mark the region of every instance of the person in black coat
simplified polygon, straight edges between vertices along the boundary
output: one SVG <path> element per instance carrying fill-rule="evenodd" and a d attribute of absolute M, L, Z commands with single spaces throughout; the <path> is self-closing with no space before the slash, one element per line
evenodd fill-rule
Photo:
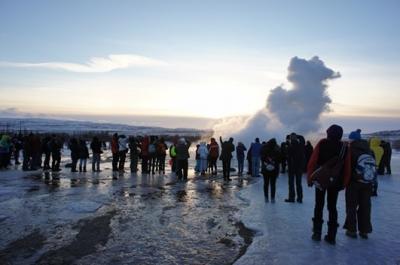
<path fill-rule="evenodd" d="M 295 202 L 295 197 L 297 192 L 297 202 L 302 203 L 303 194 L 302 189 L 302 176 L 305 162 L 304 138 L 293 133 L 290 136 L 290 141 L 288 147 L 288 176 L 289 194 L 288 199 L 285 199 L 285 202 L 289 202 L 291 203 Z M 296 193 L 295 190 L 295 182 L 296 184 Z"/>
<path fill-rule="evenodd" d="M 72 138 L 69 143 L 69 147 L 71 154 L 71 158 L 72 162 L 71 167 L 71 172 L 77 172 L 76 168 L 79 157 L 80 157 L 79 154 L 80 151 L 79 144 L 76 138 Z"/>
<path fill-rule="evenodd" d="M 280 149 L 281 155 L 281 173 L 286 173 L 287 160 L 288 144 L 290 137 L 288 134 L 286 137 L 286 141 L 281 143 Z"/>
<path fill-rule="evenodd" d="M 95 172 L 100 172 L 100 166 L 101 154 L 103 153 L 102 149 L 102 145 L 101 140 L 100 142 L 97 136 L 93 137 L 90 147 L 92 151 L 92 171 Z"/>
<path fill-rule="evenodd" d="M 230 178 L 230 173 L 232 154 L 235 150 L 235 145 L 234 147 L 233 140 L 235 140 L 231 137 L 228 141 L 223 141 L 221 136 L 220 135 L 221 152 L 220 159 L 222 160 L 223 166 L 223 172 L 224 180 L 228 181 L 232 180 Z"/>
<path fill-rule="evenodd" d="M 263 145 L 261 151 L 261 159 L 262 167 L 261 165 L 262 171 L 261 169 L 264 179 L 264 191 L 265 201 L 268 202 L 269 198 L 269 186 L 271 190 L 271 202 L 275 202 L 276 180 L 279 174 L 280 154 L 280 148 L 277 144 L 275 139 L 273 138 Z"/>
<path fill-rule="evenodd" d="M 391 142 L 381 141 L 381 145 L 379 145 L 383 148 L 384 152 L 380 162 L 378 166 L 378 173 L 379 175 L 383 175 L 385 174 L 385 170 L 386 168 L 386 172 L 389 176 L 391 173 L 391 161 L 392 149 L 390 143 Z"/>
<path fill-rule="evenodd" d="M 309 161 L 313 151 L 313 147 L 311 143 L 309 142 L 311 141 L 307 141 L 305 147 L 305 157 L 304 172 L 308 171 L 307 170 L 307 165 Z"/>

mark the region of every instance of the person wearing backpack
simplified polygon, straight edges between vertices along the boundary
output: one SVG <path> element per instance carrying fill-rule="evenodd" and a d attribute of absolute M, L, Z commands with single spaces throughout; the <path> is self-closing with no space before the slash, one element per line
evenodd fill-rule
<path fill-rule="evenodd" d="M 189 152 L 189 148 L 191 144 L 190 141 L 186 141 L 185 138 L 180 138 L 176 147 L 176 152 L 177 170 L 176 175 L 177 173 L 178 180 L 182 180 L 186 181 L 187 180 L 188 172 L 188 160 L 190 157 Z"/>
<path fill-rule="evenodd" d="M 325 200 L 325 196 L 327 193 L 327 206 L 329 214 L 328 225 L 328 231 L 324 239 L 327 243 L 334 245 L 336 242 L 336 236 L 338 224 L 337 221 L 338 217 L 337 208 L 336 208 L 339 191 L 348 185 L 351 173 L 351 158 L 350 153 L 347 149 L 347 144 L 341 141 L 343 130 L 339 125 L 334 124 L 327 129 L 327 138 L 320 140 L 313 152 L 307 167 L 308 185 L 310 188 L 314 183 L 313 174 L 317 169 L 321 168 L 333 159 L 337 159 L 337 163 L 341 163 L 340 173 L 336 176 L 329 176 L 329 179 L 333 178 L 332 185 L 326 188 L 316 186 L 315 191 L 315 202 L 313 222 L 313 230 L 312 239 L 315 241 L 320 241 L 323 221 L 323 212 Z M 342 158 L 340 156 L 342 152 Z"/>
<path fill-rule="evenodd" d="M 212 175 L 216 175 L 217 173 L 217 162 L 219 155 L 219 146 L 215 139 L 216 138 L 211 138 L 211 141 L 209 145 L 209 155 L 210 161 L 211 173 Z"/>
<path fill-rule="evenodd" d="M 263 175 L 264 181 L 264 191 L 265 201 L 268 202 L 269 200 L 269 186 L 271 190 L 271 202 L 275 203 L 276 180 L 279 174 L 280 154 L 280 148 L 277 144 L 276 140 L 272 137 L 267 143 L 262 146 L 261 153 L 261 159 L 262 167 L 261 165 L 262 170 L 261 171 Z"/>
<path fill-rule="evenodd" d="M 351 178 L 345 194 L 346 200 L 346 220 L 343 228 L 347 230 L 346 235 L 352 238 L 357 238 L 357 224 L 360 237 L 367 239 L 368 237 L 368 233 L 372 233 L 371 216 L 371 202 L 372 184 L 376 178 L 376 165 L 372 150 L 370 149 L 367 141 L 362 139 L 360 133 L 354 131 L 349 134 L 351 157 Z"/>
<path fill-rule="evenodd" d="M 101 154 L 103 153 L 102 148 L 102 144 L 98 138 L 99 137 L 94 136 L 90 145 L 90 147 L 92 151 L 92 172 L 100 172 L 100 168 Z"/>

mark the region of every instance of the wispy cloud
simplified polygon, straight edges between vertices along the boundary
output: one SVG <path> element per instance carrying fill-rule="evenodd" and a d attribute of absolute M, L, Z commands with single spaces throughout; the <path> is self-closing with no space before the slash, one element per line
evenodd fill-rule
<path fill-rule="evenodd" d="M 39 63 L 23 62 L 10 62 L 0 61 L 0 67 L 34 68 L 59 69 L 72 72 L 91 73 L 109 72 L 118 69 L 122 69 L 132 67 L 155 67 L 167 65 L 167 63 L 163 61 L 142 56 L 138 55 L 130 54 L 112 54 L 106 57 L 93 57 L 86 63 L 56 62 L 43 62 Z"/>

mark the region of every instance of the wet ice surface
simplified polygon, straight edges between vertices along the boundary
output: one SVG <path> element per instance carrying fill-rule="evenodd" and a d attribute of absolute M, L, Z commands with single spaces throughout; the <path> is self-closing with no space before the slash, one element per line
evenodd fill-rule
<path fill-rule="evenodd" d="M 303 189 L 304 195 L 303 204 L 293 204 L 283 202 L 287 195 L 287 177 L 281 175 L 277 181 L 277 199 L 275 204 L 265 203 L 263 198 L 262 181 L 239 192 L 242 196 L 251 200 L 250 206 L 245 208 L 241 211 L 242 219 L 246 226 L 258 230 L 258 234 L 244 256 L 239 259 L 235 264 L 355 264 L 400 264 L 400 155 L 396 154 L 392 160 L 392 175 L 379 176 L 378 197 L 372 197 L 372 219 L 373 231 L 368 240 L 348 238 L 342 228 L 345 217 L 344 191 L 339 193 L 338 208 L 339 222 L 340 226 L 336 240 L 336 246 L 331 246 L 323 241 L 315 242 L 311 240 L 311 232 L 312 226 L 311 219 L 313 215 L 314 199 L 314 188 L 307 188 L 305 179 L 303 179 Z M 323 234 L 327 231 L 326 221 L 329 216 L 325 204 Z"/>
<path fill-rule="evenodd" d="M 339 229 L 336 246 L 311 241 L 311 220 L 314 203 L 314 190 L 304 185 L 304 204 L 289 204 L 282 202 L 287 195 L 287 176 L 282 174 L 278 179 L 276 204 L 264 203 L 261 179 L 240 181 L 235 175 L 232 182 L 225 183 L 218 177 L 202 177 L 191 174 L 189 182 L 177 182 L 175 177 L 168 172 L 164 175 L 133 175 L 126 173 L 113 178 L 109 162 L 105 161 L 101 173 L 70 173 L 67 168 L 58 174 L 44 174 L 39 171 L 26 173 L 16 170 L 0 172 L 0 263 L 27 264 L 33 263 L 50 264 L 229 264 L 236 261 L 236 264 L 398 264 L 400 260 L 400 202 L 399 156 L 395 156 L 392 163 L 394 175 L 380 177 L 379 196 L 373 199 L 372 219 L 374 231 L 368 240 L 346 238 L 344 229 Z M 340 192 L 338 205 L 339 223 L 344 224 L 344 192 Z M 240 221 L 257 232 L 253 239 L 251 231 L 247 231 Z"/>
<path fill-rule="evenodd" d="M 23 172 L 16 170 L 0 171 L 0 261 L 21 264 L 37 263 L 42 264 L 193 264 L 228 264 L 234 262 L 245 250 L 248 240 L 242 234 L 240 220 L 236 214 L 239 209 L 246 207 L 248 202 L 237 197 L 239 190 L 252 182 L 245 179 L 239 182 L 236 176 L 231 183 L 224 183 L 221 176 L 215 177 L 205 177 L 197 176 L 192 173 L 188 182 L 177 182 L 176 177 L 169 172 L 165 175 L 133 175 L 129 173 L 113 175 L 109 168 L 111 164 L 104 162 L 102 173 L 71 173 L 65 167 L 61 173 Z"/>

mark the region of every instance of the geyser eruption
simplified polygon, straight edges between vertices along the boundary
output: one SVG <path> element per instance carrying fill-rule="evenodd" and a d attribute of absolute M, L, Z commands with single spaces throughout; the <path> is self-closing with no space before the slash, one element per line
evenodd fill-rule
<path fill-rule="evenodd" d="M 293 57 L 290 62 L 288 69 L 288 80 L 292 85 L 291 89 L 287 89 L 281 86 L 274 88 L 270 93 L 267 99 L 266 106 L 253 115 L 247 118 L 242 118 L 238 117 L 234 118 L 226 119 L 214 127 L 215 135 L 224 135 L 228 136 L 232 135 L 236 141 L 241 141 L 248 144 L 257 136 L 264 140 L 271 137 L 276 137 L 281 139 L 286 134 L 292 132 L 303 134 L 307 134 L 317 131 L 320 127 L 320 117 L 323 112 L 329 111 L 329 105 L 332 101 L 327 93 L 327 81 L 340 77 L 340 73 L 336 72 L 325 66 L 324 62 L 316 56 L 309 60 Z"/>

